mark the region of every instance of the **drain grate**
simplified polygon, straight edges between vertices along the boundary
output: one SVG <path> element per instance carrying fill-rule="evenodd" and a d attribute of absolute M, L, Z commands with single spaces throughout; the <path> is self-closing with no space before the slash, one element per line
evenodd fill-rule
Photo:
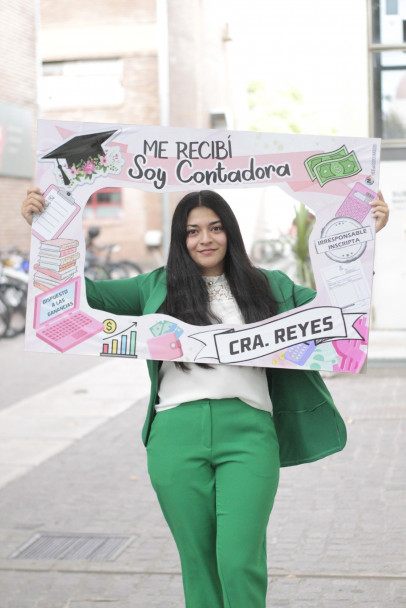
<path fill-rule="evenodd" d="M 84 534 L 38 533 L 13 553 L 9 559 L 44 559 L 77 560 L 106 561 L 114 561 L 122 551 L 134 540 L 134 536 L 118 535 Z"/>

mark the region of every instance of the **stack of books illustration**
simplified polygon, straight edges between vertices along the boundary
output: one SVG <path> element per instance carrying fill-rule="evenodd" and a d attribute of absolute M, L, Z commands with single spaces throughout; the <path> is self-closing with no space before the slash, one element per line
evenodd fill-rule
<path fill-rule="evenodd" d="M 38 263 L 34 265 L 35 272 L 34 277 L 34 286 L 44 291 L 63 284 L 74 276 L 77 270 L 76 264 L 80 254 L 76 251 L 79 244 L 78 240 L 72 239 L 57 238 L 43 241 L 40 246 Z"/>

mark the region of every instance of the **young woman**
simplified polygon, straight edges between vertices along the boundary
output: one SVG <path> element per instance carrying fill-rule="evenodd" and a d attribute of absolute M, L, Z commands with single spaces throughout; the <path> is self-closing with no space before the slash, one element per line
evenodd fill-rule
<path fill-rule="evenodd" d="M 187 608 L 265 608 L 267 585 L 266 531 L 278 484 L 279 467 L 313 461 L 343 449 L 346 441 L 345 426 L 320 375 L 316 372 L 269 369 L 253 367 L 148 361 L 151 383 L 151 394 L 147 418 L 143 430 L 143 440 L 147 448 L 149 473 L 163 512 L 179 549 Z M 246 253 L 237 221 L 230 207 L 220 195 L 211 190 L 189 193 L 180 201 L 173 216 L 171 242 L 167 266 L 134 278 L 114 281 L 86 282 L 89 306 L 112 313 L 138 316 L 159 311 L 194 325 L 207 325 L 218 322 L 234 324 L 257 322 L 306 303 L 314 298 L 315 291 L 295 285 L 283 272 L 261 270 L 253 267 Z M 41 211 L 44 201 L 38 189 L 31 189 L 23 204 L 22 213 L 29 223 L 34 211 Z M 377 231 L 387 223 L 388 207 L 380 193 L 373 205 Z"/>

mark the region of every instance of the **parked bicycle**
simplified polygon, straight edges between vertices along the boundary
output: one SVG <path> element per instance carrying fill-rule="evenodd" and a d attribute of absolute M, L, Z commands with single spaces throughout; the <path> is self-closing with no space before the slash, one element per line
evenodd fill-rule
<path fill-rule="evenodd" d="M 276 238 L 266 238 L 258 240 L 254 242 L 251 250 L 251 257 L 255 264 L 263 264 L 272 268 L 274 265 L 296 279 L 298 283 L 315 289 L 315 282 L 309 252 L 309 237 L 312 231 L 315 221 L 315 217 L 304 204 L 300 204 L 295 210 L 295 216 L 293 220 L 291 229 L 287 233 L 282 233 Z"/>
<path fill-rule="evenodd" d="M 100 235 L 100 229 L 97 227 L 89 227 L 86 241 L 86 256 L 84 274 L 89 278 L 95 280 L 100 280 L 126 278 L 134 277 L 142 273 L 142 270 L 138 264 L 129 260 L 122 260 L 115 262 L 111 260 L 112 254 L 117 252 L 121 249 L 119 245 L 98 245 L 93 241 Z"/>
<path fill-rule="evenodd" d="M 10 316 L 9 313 L 9 307 L 6 302 L 0 294 L 0 338 L 5 337 L 9 327 Z"/>
<path fill-rule="evenodd" d="M 254 241 L 251 250 L 251 257 L 254 262 L 258 264 L 271 264 L 289 256 L 291 254 L 293 247 L 293 237 L 291 233 L 282 234 L 277 238 L 265 238 Z"/>
<path fill-rule="evenodd" d="M 17 248 L 0 251 L 0 295 L 1 299 L 0 310 L 0 336 L 10 338 L 23 332 L 25 328 L 28 281 L 28 256 Z"/>

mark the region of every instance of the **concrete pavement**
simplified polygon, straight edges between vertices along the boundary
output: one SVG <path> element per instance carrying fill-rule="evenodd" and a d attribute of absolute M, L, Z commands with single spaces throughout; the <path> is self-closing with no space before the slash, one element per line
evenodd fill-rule
<path fill-rule="evenodd" d="M 35 395 L 54 385 L 58 384 L 73 376 L 105 363 L 105 359 L 80 355 L 74 355 L 64 356 L 63 367 L 61 364 L 60 355 L 24 351 L 24 335 L 18 335 L 11 339 L 0 340 L 0 366 L 1 372 L 0 411 L 29 396 Z"/>
<path fill-rule="evenodd" d="M 149 392 L 147 368 L 143 360 L 110 360 L 54 386 L 22 400 L 0 411 L 0 488 L 16 477 L 26 473 L 86 435 L 94 429 L 129 408 L 136 399 L 146 398 Z"/>
<path fill-rule="evenodd" d="M 0 494 L 0 608 L 89 608 L 104 604 L 117 608 L 179 608 L 183 606 L 180 567 L 175 545 L 161 514 L 147 475 L 145 452 L 140 437 L 148 385 L 144 362 L 107 361 L 63 384 L 0 411 L 0 467 L 2 488 Z M 365 375 L 335 374 L 326 380 L 347 423 L 349 439 L 344 452 L 312 464 L 282 470 L 280 487 L 268 531 L 270 589 L 267 606 L 301 608 L 367 607 L 372 608 L 406 607 L 406 558 L 405 541 L 406 507 L 404 455 L 406 451 L 406 345 L 404 332 L 382 332 L 371 336 L 369 373 Z M 129 537 L 130 544 L 112 561 L 92 561 L 88 559 L 14 559 L 12 554 L 39 532 L 71 534 L 121 534 Z"/>

